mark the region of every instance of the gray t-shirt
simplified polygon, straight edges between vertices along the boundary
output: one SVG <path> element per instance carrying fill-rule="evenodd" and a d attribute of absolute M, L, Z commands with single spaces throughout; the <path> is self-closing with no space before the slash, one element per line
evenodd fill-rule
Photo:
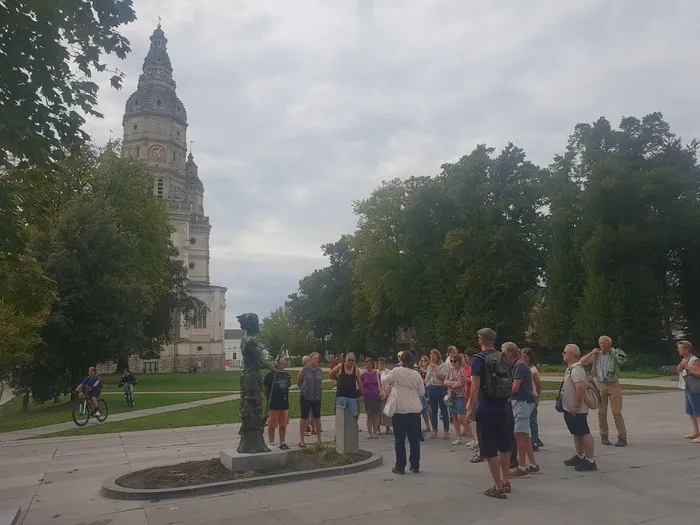
<path fill-rule="evenodd" d="M 536 400 L 532 378 L 532 373 L 529 366 L 520 358 L 514 365 L 512 370 L 513 380 L 520 380 L 520 386 L 517 393 L 514 393 L 511 397 L 512 400 L 523 401 L 530 403 L 534 403 Z"/>
<path fill-rule="evenodd" d="M 442 379 L 438 378 L 436 374 L 432 369 L 433 368 L 428 367 L 426 371 L 426 383 L 430 386 L 444 386 L 444 378 Z M 447 361 L 437 365 L 437 370 L 441 373 L 446 376 L 450 369 L 450 365 Z"/>
<path fill-rule="evenodd" d="M 567 368 L 562 389 L 562 405 L 565 411 L 570 412 L 575 402 L 575 389 L 574 384 L 580 382 L 587 383 L 587 375 L 585 370 L 581 364 L 575 363 Z M 589 408 L 582 398 L 579 408 L 579 413 L 588 413 Z"/>

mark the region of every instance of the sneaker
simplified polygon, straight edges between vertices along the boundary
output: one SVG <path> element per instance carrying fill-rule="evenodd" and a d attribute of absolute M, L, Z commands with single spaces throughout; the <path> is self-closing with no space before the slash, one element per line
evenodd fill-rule
<path fill-rule="evenodd" d="M 576 472 L 584 472 L 595 471 L 597 470 L 597 466 L 595 462 L 587 459 L 584 459 L 580 464 L 575 467 Z"/>
<path fill-rule="evenodd" d="M 101 417 L 101 413 L 99 411 L 95 411 L 94 413 L 94 417 Z"/>
<path fill-rule="evenodd" d="M 609 437 L 601 437 L 601 443 L 604 445 L 608 446 L 612 445 L 612 444 L 608 438 Z"/>
<path fill-rule="evenodd" d="M 391 471 L 391 472 L 395 474 L 403 475 L 405 474 L 405 470 L 401 470 L 396 467 L 393 467 Z"/>
<path fill-rule="evenodd" d="M 445 432 L 443 436 L 443 439 L 448 440 L 450 439 L 450 435 L 449 432 Z"/>
<path fill-rule="evenodd" d="M 290 447 L 285 443 L 281 443 L 279 448 L 282 450 L 289 450 Z"/>
<path fill-rule="evenodd" d="M 539 474 L 540 472 L 540 467 L 537 465 L 528 465 L 527 470 L 528 473 L 531 474 Z"/>
<path fill-rule="evenodd" d="M 415 474 L 417 474 L 419 473 L 419 469 L 420 468 L 411 466 L 409 469 L 409 471 Z"/>
<path fill-rule="evenodd" d="M 475 440 L 472 439 L 466 443 L 466 446 L 473 449 L 476 445 L 477 444 Z"/>
<path fill-rule="evenodd" d="M 540 451 L 540 447 L 536 444 L 533 444 L 532 447 L 534 452 L 538 452 Z"/>
<path fill-rule="evenodd" d="M 627 441 L 626 439 L 622 439 L 620 438 L 615 444 L 614 446 L 617 447 L 626 447 L 627 445 Z"/>
<path fill-rule="evenodd" d="M 511 469 L 509 473 L 509 477 L 516 479 L 521 479 L 528 478 L 530 477 L 528 471 L 522 468 L 514 468 L 516 469 Z"/>
<path fill-rule="evenodd" d="M 425 440 L 425 438 L 422 432 L 419 436 L 419 441 L 424 442 Z"/>
<path fill-rule="evenodd" d="M 462 440 L 459 438 L 458 438 L 452 442 L 452 445 L 459 445 L 463 444 Z"/>
<path fill-rule="evenodd" d="M 536 443 L 538 447 L 543 448 L 544 448 L 544 444 L 540 441 L 542 440 L 538 440 Z"/>
<path fill-rule="evenodd" d="M 270 447 L 274 447 L 275 446 L 274 442 L 270 442 Z"/>
<path fill-rule="evenodd" d="M 564 461 L 565 466 L 577 466 L 581 464 L 581 463 L 585 461 L 586 460 L 576 454 L 571 458 L 569 459 Z"/>

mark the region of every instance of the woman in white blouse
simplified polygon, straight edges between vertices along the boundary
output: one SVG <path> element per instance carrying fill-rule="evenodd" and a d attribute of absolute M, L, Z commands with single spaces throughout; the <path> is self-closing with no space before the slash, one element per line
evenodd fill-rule
<path fill-rule="evenodd" d="M 685 406 L 686 414 L 690 417 L 692 430 L 685 438 L 690 439 L 692 443 L 700 443 L 700 392 L 696 391 L 689 383 L 691 380 L 697 382 L 700 377 L 700 360 L 692 352 L 692 344 L 688 341 L 683 340 L 678 342 L 677 346 L 678 352 L 682 359 L 677 368 L 679 375 L 679 388 L 683 389 L 685 393 Z"/>
<path fill-rule="evenodd" d="M 405 441 L 408 437 L 410 452 L 409 456 L 410 472 L 419 473 L 420 451 L 421 419 L 422 404 L 421 397 L 425 395 L 425 387 L 420 373 L 413 368 L 415 363 L 413 353 L 409 351 L 404 351 L 401 356 L 401 366 L 392 369 L 382 380 L 383 385 L 391 386 L 392 396 L 396 396 L 395 412 L 392 416 L 392 424 L 394 432 L 396 461 L 392 472 L 398 474 L 405 474 L 406 460 L 406 452 Z"/>

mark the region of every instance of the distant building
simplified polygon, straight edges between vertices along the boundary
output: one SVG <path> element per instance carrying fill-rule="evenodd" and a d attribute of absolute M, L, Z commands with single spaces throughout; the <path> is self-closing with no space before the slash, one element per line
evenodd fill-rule
<path fill-rule="evenodd" d="M 244 331 L 241 329 L 226 329 L 225 332 L 224 346 L 225 350 L 225 370 L 229 371 L 236 369 L 243 369 L 243 364 L 241 350 L 242 339 Z"/>

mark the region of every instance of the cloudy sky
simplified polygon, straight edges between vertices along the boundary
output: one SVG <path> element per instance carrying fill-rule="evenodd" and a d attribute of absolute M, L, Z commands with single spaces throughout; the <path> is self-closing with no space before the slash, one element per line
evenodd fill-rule
<path fill-rule="evenodd" d="M 125 99 L 134 91 L 151 34 L 161 16 L 180 97 L 188 111 L 188 140 L 194 140 L 194 153 L 205 188 L 205 212 L 212 218 L 211 283 L 227 286 L 227 326 L 236 326 L 235 315 L 250 310 L 264 317 L 296 290 L 299 278 L 326 264 L 319 247 L 354 229 L 353 200 L 365 197 L 384 179 L 438 173 L 440 164 L 455 160 L 481 142 L 502 148 L 509 140 L 524 148 L 533 161 L 546 165 L 555 153 L 561 152 L 574 125 L 606 116 L 616 125 L 622 116 L 662 111 L 676 133 L 688 140 L 699 135 L 698 74 L 700 2 L 689 0 L 572 0 L 565 2 L 550 0 L 259 0 L 134 0 L 138 20 L 122 31 L 131 40 L 132 54 L 117 65 L 126 75 L 124 88 L 117 92 L 103 83 L 99 107 L 106 119 L 88 121 L 87 129 L 99 144 L 108 141 L 110 128 L 120 138 Z"/>

